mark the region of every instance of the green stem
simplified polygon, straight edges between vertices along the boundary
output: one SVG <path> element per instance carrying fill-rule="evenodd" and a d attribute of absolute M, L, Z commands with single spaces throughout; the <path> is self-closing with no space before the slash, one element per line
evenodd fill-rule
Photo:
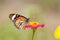
<path fill-rule="evenodd" d="M 32 40 L 33 40 L 35 32 L 36 29 L 33 29 L 33 33 Z"/>

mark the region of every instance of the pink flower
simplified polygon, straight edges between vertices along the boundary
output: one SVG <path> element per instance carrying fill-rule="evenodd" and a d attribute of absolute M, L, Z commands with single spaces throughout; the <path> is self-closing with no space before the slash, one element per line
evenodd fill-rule
<path fill-rule="evenodd" d="M 25 28 L 30 28 L 32 27 L 28 24 L 23 27 Z"/>
<path fill-rule="evenodd" d="M 40 27 L 43 28 L 44 26 L 44 24 L 40 24 L 37 22 L 29 22 L 29 24 L 25 25 L 24 28 L 32 28 L 32 29 Z"/>
<path fill-rule="evenodd" d="M 39 24 L 39 27 L 44 28 L 45 25 L 43 24 Z"/>

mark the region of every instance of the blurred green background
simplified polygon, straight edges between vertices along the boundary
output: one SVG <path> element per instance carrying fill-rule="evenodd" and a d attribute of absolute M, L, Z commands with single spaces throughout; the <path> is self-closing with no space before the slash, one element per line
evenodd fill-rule
<path fill-rule="evenodd" d="M 59 24 L 60 26 L 60 0 L 0 0 L 0 40 L 32 40 L 33 37 L 33 40 L 60 40 L 60 39 L 58 39 L 54 38 L 53 34 L 55 29 Z M 16 13 L 26 16 L 28 19 L 29 17 L 31 21 L 36 21 L 40 23 L 44 23 L 45 25 L 44 29 L 38 28 L 35 32 L 34 38 L 33 35 L 33 30 L 31 29 L 27 29 L 25 30 L 21 29 L 23 30 L 19 30 L 16 28 L 15 27 L 11 20 L 9 20 L 9 14 L 11 13 Z"/>

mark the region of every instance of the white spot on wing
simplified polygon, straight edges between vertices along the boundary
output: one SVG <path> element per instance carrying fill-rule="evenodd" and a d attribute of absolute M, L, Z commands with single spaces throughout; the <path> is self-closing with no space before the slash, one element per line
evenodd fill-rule
<path fill-rule="evenodd" d="M 12 20 L 15 20 L 13 19 L 17 16 L 15 15 L 13 15 Z"/>

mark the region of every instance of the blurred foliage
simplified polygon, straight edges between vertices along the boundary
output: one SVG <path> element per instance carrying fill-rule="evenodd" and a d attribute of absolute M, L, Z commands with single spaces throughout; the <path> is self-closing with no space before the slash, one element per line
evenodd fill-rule
<path fill-rule="evenodd" d="M 57 12 L 58 8 L 60 8 L 59 5 L 60 7 L 60 0 L 39 0 L 39 4 L 42 6 L 44 11 L 48 10 L 52 11 Z"/>
<path fill-rule="evenodd" d="M 40 28 L 38 28 L 35 33 L 34 38 L 33 40 L 47 40 L 47 36 L 46 34 L 45 36 L 46 32 L 44 29 Z"/>
<path fill-rule="evenodd" d="M 13 22 L 7 21 L 6 24 L 4 24 L 0 25 L 0 40 L 32 40 L 32 36 L 33 32 L 31 29 L 22 30 L 24 29 L 19 30 L 16 28 L 15 27 L 12 23 Z"/>
<path fill-rule="evenodd" d="M 31 4 L 33 5 L 27 5 L 26 9 L 25 9 L 28 13 L 30 20 L 31 21 L 37 21 L 41 23 L 42 21 L 43 23 L 43 19 L 41 14 L 43 13 L 42 8 L 41 8 L 37 5 Z"/>

